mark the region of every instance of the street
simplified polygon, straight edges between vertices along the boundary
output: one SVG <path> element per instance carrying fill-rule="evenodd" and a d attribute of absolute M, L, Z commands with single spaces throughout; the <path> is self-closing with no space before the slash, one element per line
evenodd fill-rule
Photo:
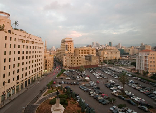
<path fill-rule="evenodd" d="M 53 79 L 54 79 L 59 71 L 60 70 L 53 70 L 55 71 L 51 73 L 46 76 L 40 81 L 36 81 L 34 84 L 34 86 L 33 86 L 26 91 L 18 97 L 12 101 L 8 104 L 4 106 L 4 107 L 0 109 L 0 113 L 22 113 L 22 112 L 27 105 L 34 99 L 36 95 L 40 93 L 40 89 L 41 91 L 47 84 L 48 83 Z"/>

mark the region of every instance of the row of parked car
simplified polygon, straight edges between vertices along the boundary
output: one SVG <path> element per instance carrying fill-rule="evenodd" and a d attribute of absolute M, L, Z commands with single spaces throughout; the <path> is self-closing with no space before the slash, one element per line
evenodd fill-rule
<path fill-rule="evenodd" d="M 133 110 L 127 107 L 118 108 L 117 106 L 112 106 L 111 108 L 110 106 L 110 111 L 112 111 L 112 113 L 138 113 Z"/>
<path fill-rule="evenodd" d="M 126 96 L 124 95 L 122 95 L 123 89 L 119 89 L 118 86 L 120 85 L 110 82 L 112 83 L 109 82 L 104 85 L 111 90 L 112 90 L 112 94 L 123 100 L 124 100 L 131 104 L 135 106 L 138 105 L 140 105 L 138 107 L 143 110 L 146 111 L 148 111 L 148 107 L 150 107 L 152 106 L 148 104 L 145 100 L 140 98 L 136 96 L 131 92 L 129 91 L 125 91 Z"/>
<path fill-rule="evenodd" d="M 105 94 L 100 91 L 100 87 L 98 87 L 95 85 L 90 88 L 85 87 L 87 86 L 82 85 L 80 86 L 79 87 L 79 88 L 86 92 L 88 92 L 89 95 L 95 99 L 100 103 L 104 105 L 106 105 L 110 103 L 111 102 L 107 99 L 109 98 L 107 94 Z"/>
<path fill-rule="evenodd" d="M 146 87 L 142 85 L 137 83 L 137 85 L 133 80 L 129 80 L 129 84 L 128 85 L 133 88 L 146 95 L 155 101 L 156 101 L 156 90 L 155 89 L 150 87 Z"/>

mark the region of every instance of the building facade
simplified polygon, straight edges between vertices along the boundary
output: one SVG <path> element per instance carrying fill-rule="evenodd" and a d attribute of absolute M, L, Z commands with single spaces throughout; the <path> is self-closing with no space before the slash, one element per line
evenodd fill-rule
<path fill-rule="evenodd" d="M 120 51 L 117 49 L 101 49 L 103 50 L 99 50 L 98 53 L 98 54 L 100 58 L 100 62 L 103 62 L 105 60 L 115 60 L 116 58 L 116 60 L 120 59 Z"/>
<path fill-rule="evenodd" d="M 61 44 L 61 48 L 59 49 L 57 49 L 56 55 L 57 59 L 58 59 L 63 62 L 63 67 L 67 68 L 72 67 L 76 67 L 88 65 L 98 65 L 99 63 L 99 59 L 96 55 L 96 49 L 91 47 L 86 47 L 74 48 L 74 44 L 72 38 L 64 38 L 66 39 L 62 39 Z"/>
<path fill-rule="evenodd" d="M 0 58 L 0 96 L 1 96 L 0 100 L 0 104 L 4 102 L 7 99 L 11 98 L 11 96 L 15 94 L 21 90 L 22 89 L 28 86 L 32 82 L 39 77 L 41 77 L 44 67 L 43 69 L 44 48 L 42 39 L 36 36 L 31 35 L 24 31 L 23 30 L 13 29 L 11 25 L 10 14 L 1 11 L 0 14 L 0 40 L 1 38 L 0 45 L 0 49 L 1 53 Z"/>
<path fill-rule="evenodd" d="M 45 44 L 44 55 L 44 72 L 47 73 L 51 72 L 53 68 L 54 59 L 54 55 L 49 53 L 51 52 L 49 51 L 47 51 L 47 45 L 45 40 Z"/>
<path fill-rule="evenodd" d="M 143 74 L 143 72 L 148 72 L 148 74 L 149 76 L 154 73 L 156 73 L 156 51 L 149 50 L 145 49 L 147 50 L 143 50 L 139 52 L 139 54 L 136 59 L 136 69 L 139 73 Z"/>

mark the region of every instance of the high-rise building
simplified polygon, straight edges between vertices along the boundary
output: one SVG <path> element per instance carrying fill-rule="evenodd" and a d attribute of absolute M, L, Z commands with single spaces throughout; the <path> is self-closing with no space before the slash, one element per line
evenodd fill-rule
<path fill-rule="evenodd" d="M 38 78 L 41 77 L 44 67 L 43 69 L 44 55 L 44 47 L 42 39 L 36 36 L 29 34 L 25 31 L 16 29 L 13 29 L 11 25 L 10 14 L 1 11 L 0 14 L 0 40 L 1 38 L 0 45 L 0 52 L 1 50 L 0 59 L 0 96 L 1 96 L 0 100 L 0 104 L 6 100 L 7 99 L 9 99 L 15 94 L 21 90 L 26 87 Z"/>
<path fill-rule="evenodd" d="M 109 42 L 109 46 L 113 47 L 112 46 L 112 42 Z"/>
<path fill-rule="evenodd" d="M 147 50 L 143 50 L 139 52 L 139 54 L 136 59 L 136 69 L 139 73 L 143 74 L 144 72 L 148 72 L 148 75 L 151 75 L 152 73 L 156 73 L 156 51 L 149 50 L 145 49 Z"/>

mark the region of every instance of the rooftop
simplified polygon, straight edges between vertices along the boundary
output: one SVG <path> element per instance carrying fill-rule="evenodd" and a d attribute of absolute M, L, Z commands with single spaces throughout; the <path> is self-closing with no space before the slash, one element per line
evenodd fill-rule
<path fill-rule="evenodd" d="M 156 52 L 156 51 L 146 49 L 141 51 L 139 52 Z"/>

